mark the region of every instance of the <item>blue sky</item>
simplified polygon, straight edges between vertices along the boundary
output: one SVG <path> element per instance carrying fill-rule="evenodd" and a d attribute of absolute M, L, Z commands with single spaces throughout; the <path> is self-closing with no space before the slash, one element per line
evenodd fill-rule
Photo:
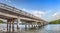
<path fill-rule="evenodd" d="M 49 21 L 57 19 L 60 19 L 60 0 L 0 0 L 0 2 L 8 4 L 15 7 L 19 9 L 21 9 L 27 12 L 39 17 L 45 20 Z"/>

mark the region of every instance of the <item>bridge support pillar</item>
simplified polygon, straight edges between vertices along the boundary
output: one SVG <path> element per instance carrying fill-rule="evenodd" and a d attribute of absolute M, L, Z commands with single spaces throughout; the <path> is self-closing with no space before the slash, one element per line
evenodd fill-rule
<path fill-rule="evenodd" d="M 31 28 L 35 27 L 31 24 L 32 27 Z"/>
<path fill-rule="evenodd" d="M 37 22 L 35 22 L 34 27 L 35 28 L 37 28 L 37 24 L 38 26 Z"/>
<path fill-rule="evenodd" d="M 37 23 L 36 21 L 36 28 L 38 24 Z"/>
<path fill-rule="evenodd" d="M 11 33 L 11 19 L 8 19 L 7 22 L 7 33 Z"/>
<path fill-rule="evenodd" d="M 17 32 L 19 28 L 18 25 L 18 20 L 17 22 Z"/>
<path fill-rule="evenodd" d="M 11 33 L 11 20 L 9 23 L 9 33 Z"/>
<path fill-rule="evenodd" d="M 14 33 L 14 19 L 8 19 L 7 22 L 7 33 L 9 33 L 13 32 Z"/>
<path fill-rule="evenodd" d="M 30 24 L 28 24 L 28 28 L 30 28 Z"/>
<path fill-rule="evenodd" d="M 14 33 L 14 19 L 12 19 L 12 32 Z"/>
<path fill-rule="evenodd" d="M 17 20 L 17 32 L 20 28 L 19 27 L 19 22 L 21 22 L 19 17 Z"/>
<path fill-rule="evenodd" d="M 9 32 L 9 21 L 7 19 L 7 33 Z"/>
<path fill-rule="evenodd" d="M 41 26 L 43 26 L 43 22 L 41 22 Z"/>
<path fill-rule="evenodd" d="M 25 29 L 27 29 L 27 24 L 25 24 Z"/>

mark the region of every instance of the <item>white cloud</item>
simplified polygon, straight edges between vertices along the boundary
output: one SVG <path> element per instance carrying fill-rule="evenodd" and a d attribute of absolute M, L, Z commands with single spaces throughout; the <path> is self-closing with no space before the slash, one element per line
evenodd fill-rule
<path fill-rule="evenodd" d="M 55 13 L 51 16 L 55 16 L 59 13 Z"/>
<path fill-rule="evenodd" d="M 34 10 L 36 11 L 32 11 L 32 14 L 38 17 L 44 17 L 42 16 L 46 14 L 46 13 L 42 11 Z"/>
<path fill-rule="evenodd" d="M 22 9 L 24 11 L 28 11 L 26 9 Z"/>
<path fill-rule="evenodd" d="M 24 9 L 19 8 L 22 10 L 26 12 L 27 12 L 31 11 L 29 10 L 22 8 Z"/>
<path fill-rule="evenodd" d="M 42 16 L 46 14 L 46 12 L 35 10 L 30 10 L 22 9 L 22 10 L 30 13 L 38 17 L 44 17 Z"/>
<path fill-rule="evenodd" d="M 57 12 L 52 15 L 56 21 L 57 18 L 58 19 L 60 19 L 60 12 Z"/>
<path fill-rule="evenodd" d="M 24 9 L 22 10 L 27 11 L 34 15 L 44 19 L 44 20 L 50 21 L 53 20 L 60 19 L 60 12 L 55 12 L 57 13 L 52 12 L 52 10 L 47 10 L 47 12 L 42 11 L 38 10 L 28 10 Z M 53 15 L 53 13 L 54 13 L 54 14 Z M 44 18 L 44 17 L 45 17 L 46 18 Z"/>
<path fill-rule="evenodd" d="M 7 4 L 11 6 L 16 7 L 15 5 L 17 5 L 11 1 L 13 0 L 0 0 L 0 4 L 1 3 Z"/>
<path fill-rule="evenodd" d="M 45 16 L 48 12 L 44 12 L 44 11 L 39 11 L 39 10 L 27 10 L 27 9 L 22 9 L 24 11 L 28 12 L 27 12 L 32 14 L 42 19 L 47 20 L 47 19 L 44 19 Z M 50 11 L 49 12 L 50 12 Z"/>
<path fill-rule="evenodd" d="M 11 0 L 0 0 L 0 2 L 5 3 L 3 2 L 7 3 L 11 3 Z"/>
<path fill-rule="evenodd" d="M 7 0 L 5 1 L 11 3 L 11 0 Z"/>

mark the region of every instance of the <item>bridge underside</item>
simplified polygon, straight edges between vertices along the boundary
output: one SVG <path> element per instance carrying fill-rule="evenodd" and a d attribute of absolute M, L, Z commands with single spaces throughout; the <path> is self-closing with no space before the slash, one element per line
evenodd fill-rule
<path fill-rule="evenodd" d="M 25 21 L 27 24 L 27 22 L 31 22 L 34 21 L 29 19 L 23 18 L 19 19 L 21 17 L 18 18 L 15 14 L 14 17 L 12 14 L 8 14 L 10 12 L 7 12 L 7 14 L 3 12 L 1 11 L 5 11 L 0 9 L 1 13 L 0 11 L 0 18 L 2 19 L 6 19 L 7 21 L 7 32 L 11 32 L 11 28 L 13 33 L 14 31 L 14 23 L 15 19 L 18 19 L 20 20 L 17 20 L 17 32 L 19 28 L 18 24 L 19 22 L 20 21 Z"/>
<path fill-rule="evenodd" d="M 0 8 L 0 18 L 7 19 L 14 19 L 12 18 L 17 19 L 18 19 L 18 15 L 21 21 L 25 21 L 29 23 L 32 22 L 36 22 L 38 20 L 31 19 L 23 15 L 17 14 L 19 13 L 14 13 L 13 11 L 16 11 L 14 10 L 13 9 L 12 12 L 6 9 L 2 8 L 4 9 Z M 5 13 L 6 13 L 6 14 L 5 15 Z M 21 19 L 21 17 L 22 17 L 22 18 Z"/>
<path fill-rule="evenodd" d="M 0 18 L 3 19 L 13 19 L 11 17 L 7 17 L 7 16 L 0 15 Z"/>

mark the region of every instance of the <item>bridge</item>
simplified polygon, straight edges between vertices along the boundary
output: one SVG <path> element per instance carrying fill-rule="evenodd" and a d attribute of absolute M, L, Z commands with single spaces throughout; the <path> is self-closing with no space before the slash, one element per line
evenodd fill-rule
<path fill-rule="evenodd" d="M 47 21 L 44 20 L 38 17 L 24 11 L 16 8 L 8 5 L 6 4 L 0 3 L 0 18 L 2 19 L 6 19 L 7 21 L 7 32 L 11 32 L 11 28 L 13 33 L 14 31 L 14 23 L 16 20 L 17 26 L 17 31 L 19 28 L 18 24 L 19 26 L 19 22 L 26 23 L 25 25 L 28 24 L 33 26 L 34 25 L 42 26 L 47 24 Z"/>

